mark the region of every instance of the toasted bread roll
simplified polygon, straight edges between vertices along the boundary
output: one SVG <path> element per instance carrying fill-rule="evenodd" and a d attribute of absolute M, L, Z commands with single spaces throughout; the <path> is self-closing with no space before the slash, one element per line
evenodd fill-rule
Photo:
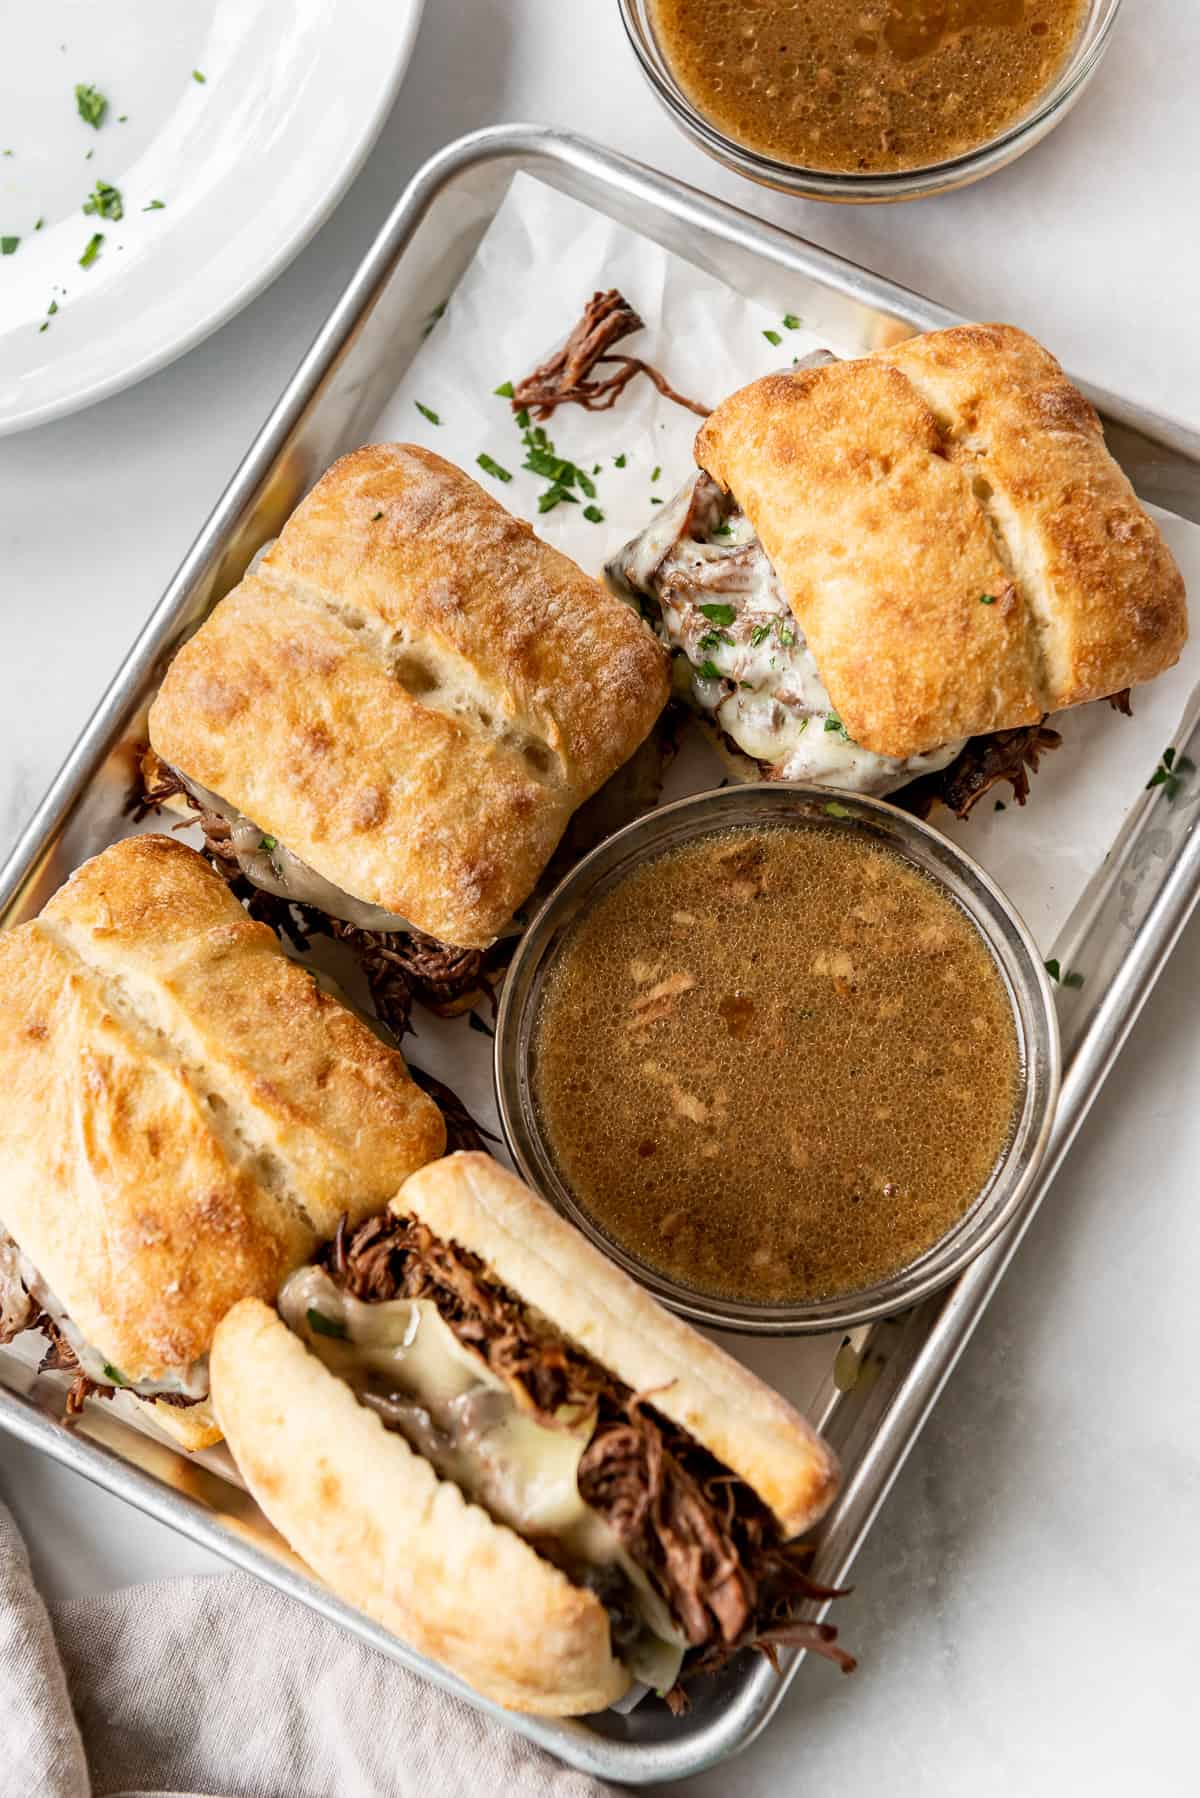
<path fill-rule="evenodd" d="M 252 920 L 201 856 L 173 839 L 147 835 L 121 842 L 79 869 L 36 919 L 0 937 L 0 1154 L 5 1172 L 0 1218 L 62 1313 L 127 1384 L 162 1381 L 205 1356 L 219 1318 L 240 1296 L 273 1294 L 281 1277 L 333 1231 L 343 1210 L 356 1219 L 377 1208 L 402 1177 L 444 1148 L 444 1124 L 435 1106 L 413 1083 L 401 1058 L 283 954 L 272 931 Z M 173 1434 L 193 1433 L 198 1420 L 159 1403 L 155 1414 Z"/>
<path fill-rule="evenodd" d="M 212 1359 L 213 1388 L 221 1427 L 250 1489 L 290 1544 L 336 1592 L 422 1652 L 448 1665 L 486 1696 L 513 1709 L 565 1716 L 603 1709 L 627 1689 L 630 1678 L 613 1655 L 606 1611 L 593 1593 L 574 1585 L 512 1530 L 496 1523 L 359 1402 L 349 1388 L 307 1351 L 272 1309 L 247 1299 L 227 1316 L 217 1333 Z"/>
<path fill-rule="evenodd" d="M 800 1415 L 749 1372 L 662 1308 L 529 1189 L 485 1154 L 462 1152 L 409 1176 L 390 1206 L 397 1219 L 374 1218 L 284 1287 L 277 1312 L 248 1299 L 219 1325 L 212 1353 L 213 1404 L 248 1487 L 289 1542 L 339 1594 L 506 1706 L 568 1716 L 602 1707 L 626 1690 L 631 1664 L 668 1687 L 680 1676 L 689 1650 L 728 1654 L 779 1622 L 780 1607 L 808 1589 L 774 1586 L 794 1538 L 817 1520 L 837 1490 L 836 1458 Z"/>
<path fill-rule="evenodd" d="M 150 714 L 151 741 L 162 759 L 261 826 L 332 885 L 456 946 L 486 947 L 529 895 L 574 811 L 635 751 L 667 701 L 666 655 L 639 618 L 451 464 L 413 445 L 378 445 L 355 451 L 334 465 L 293 515 L 275 546 L 176 657 Z"/>
<path fill-rule="evenodd" d="M 470 1152 L 447 1156 L 412 1174 L 390 1204 L 394 1213 L 419 1217 L 435 1234 L 479 1255 L 492 1273 L 635 1392 L 651 1394 L 655 1409 L 679 1425 L 749 1484 L 773 1512 L 785 1539 L 801 1534 L 823 1515 L 837 1490 L 838 1466 L 831 1449 L 791 1405 L 739 1363 L 665 1309 L 523 1183 L 484 1153 Z"/>
<path fill-rule="evenodd" d="M 742 505 L 778 575 L 834 706 L 852 739 L 875 754 L 904 759 L 950 741 L 1035 722 L 1044 714 L 1100 698 L 1157 675 L 1176 661 L 1188 633 L 1183 580 L 1157 529 L 1106 449 L 1097 414 L 1040 344 L 1009 325 L 977 325 L 928 334 L 863 359 L 762 378 L 723 401 L 698 433 L 696 459 Z"/>

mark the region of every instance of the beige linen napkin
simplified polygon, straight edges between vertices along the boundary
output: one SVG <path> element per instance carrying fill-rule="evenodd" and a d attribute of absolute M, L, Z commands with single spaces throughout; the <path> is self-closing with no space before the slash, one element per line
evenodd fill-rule
<path fill-rule="evenodd" d="M 538 1748 L 420 1680 L 262 1583 L 240 1574 L 161 1581 L 46 1607 L 34 1587 L 25 1547 L 8 1512 L 0 1504 L 0 1798 L 160 1798 L 180 1794 L 238 1798 L 511 1798 L 596 1798 L 611 1789 L 560 1765 Z"/>

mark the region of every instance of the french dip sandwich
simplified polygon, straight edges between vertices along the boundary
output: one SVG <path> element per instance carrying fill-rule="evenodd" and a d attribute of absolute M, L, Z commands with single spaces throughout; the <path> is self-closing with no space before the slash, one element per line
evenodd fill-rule
<path fill-rule="evenodd" d="M 866 357 L 765 376 L 727 398 L 701 426 L 694 450 L 700 471 L 609 567 L 614 586 L 641 599 L 677 660 L 677 677 L 743 778 L 815 781 L 881 795 L 908 787 L 963 814 L 998 779 L 1009 779 L 1022 800 L 1039 753 L 1059 740 L 1043 721 L 1060 710 L 1107 697 L 1124 709 L 1129 686 L 1152 679 L 1176 661 L 1188 634 L 1183 580 L 1161 536 L 1106 448 L 1098 416 L 1044 348 L 1012 326 L 979 324 L 930 333 Z"/>
<path fill-rule="evenodd" d="M 375 1212 L 408 1173 L 445 1150 L 445 1128 L 437 1107 L 411 1081 L 403 1059 L 283 954 L 273 932 L 252 920 L 202 856 L 169 837 L 144 836 L 123 840 L 78 869 L 35 918 L 0 937 L 0 1344 L 27 1330 L 42 1330 L 51 1345 L 43 1365 L 76 1373 L 67 1410 L 123 1389 L 152 1407 L 155 1421 L 189 1450 L 220 1439 L 208 1402 L 208 1349 L 221 1316 L 247 1294 L 267 1296 L 339 1223 Z"/>
<path fill-rule="evenodd" d="M 336 1592 L 500 1704 L 560 1716 L 595 1711 L 621 1698 L 636 1677 L 679 1700 L 679 1679 L 716 1667 L 747 1643 L 804 1642 L 846 1663 L 829 1626 L 793 1621 L 798 1601 L 821 1593 L 806 1580 L 797 1539 L 831 1503 L 838 1477 L 833 1453 L 785 1401 L 648 1296 L 518 1180 L 485 1154 L 456 1154 L 413 1173 L 383 1215 L 339 1232 L 337 1242 L 284 1283 L 277 1310 L 255 1299 L 238 1304 L 218 1327 L 211 1360 L 216 1414 L 250 1490 L 291 1545 Z"/>
<path fill-rule="evenodd" d="M 669 658 L 635 611 L 532 532 L 458 468 L 418 446 L 387 443 L 356 450 L 334 465 L 295 511 L 275 544 L 175 657 L 149 715 L 150 743 L 167 776 L 148 787 L 155 799 L 179 781 L 202 812 L 213 851 L 259 888 L 339 922 L 361 951 L 416 937 L 418 965 L 450 994 L 478 973 L 479 957 L 507 928 L 537 882 L 576 809 L 605 783 L 646 738 L 669 696 Z"/>

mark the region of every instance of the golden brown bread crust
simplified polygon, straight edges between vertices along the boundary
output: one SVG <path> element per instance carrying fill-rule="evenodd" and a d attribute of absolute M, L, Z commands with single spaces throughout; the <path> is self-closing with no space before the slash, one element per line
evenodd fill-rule
<path fill-rule="evenodd" d="M 438 1659 L 491 1699 L 513 1709 L 568 1716 L 603 1709 L 628 1689 L 629 1676 L 612 1655 L 608 1617 L 595 1594 L 575 1586 L 512 1530 L 496 1523 L 391 1431 L 307 1350 L 270 1308 L 249 1298 L 230 1310 L 217 1332 L 211 1357 L 213 1395 L 220 1423 L 250 1491 L 289 1543 L 336 1592 L 422 1652 Z"/>
<path fill-rule="evenodd" d="M 282 1276 L 333 1231 L 343 1209 L 359 1219 L 377 1208 L 410 1170 L 444 1149 L 444 1126 L 435 1106 L 410 1080 L 403 1060 L 284 956 L 271 930 L 251 920 L 202 857 L 172 838 L 145 835 L 119 843 L 80 868 L 35 919 L 0 937 L 0 1157 L 5 1173 L 0 1218 L 85 1337 L 130 1380 L 155 1379 L 204 1355 L 224 1310 L 245 1294 L 273 1295 Z"/>
<path fill-rule="evenodd" d="M 1184 585 L 1168 549 L 1107 450 L 1096 414 L 1041 345 L 1009 325 L 977 325 L 928 334 L 863 359 L 763 378 L 722 402 L 697 435 L 696 458 L 742 504 L 775 567 L 838 713 L 851 736 L 875 753 L 904 758 L 968 736 L 1035 722 L 1039 715 L 1102 697 L 1155 676 L 1177 660 L 1187 633 Z"/>
<path fill-rule="evenodd" d="M 637 616 L 447 461 L 411 445 L 375 445 L 353 452 L 331 468 L 295 512 L 275 546 L 176 657 L 150 714 L 150 736 L 159 756 L 246 814 L 337 887 L 402 916 L 444 942 L 486 947 L 530 893 L 572 814 L 638 747 L 666 702 L 669 682 L 666 653 Z"/>
<path fill-rule="evenodd" d="M 420 1217 L 435 1234 L 480 1256 L 493 1275 L 635 1392 L 652 1393 L 655 1408 L 684 1429 L 753 1488 L 774 1513 L 786 1538 L 798 1536 L 820 1518 L 836 1494 L 840 1472 L 833 1452 L 794 1408 L 753 1374 L 660 1305 L 515 1176 L 483 1153 L 458 1153 L 429 1164 L 410 1176 L 391 1203 L 395 1213 Z"/>

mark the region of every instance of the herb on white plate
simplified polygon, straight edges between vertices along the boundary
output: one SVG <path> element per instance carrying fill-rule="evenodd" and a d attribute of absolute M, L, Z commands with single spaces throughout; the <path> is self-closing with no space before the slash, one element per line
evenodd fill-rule
<path fill-rule="evenodd" d="M 98 129 L 100 125 L 108 104 L 106 97 L 92 84 L 76 84 L 74 91 L 78 114 L 84 122 Z"/>
<path fill-rule="evenodd" d="M 90 267 L 96 260 L 104 241 L 104 233 L 97 232 L 92 236 L 79 260 L 79 266 L 86 268 Z"/>
<path fill-rule="evenodd" d="M 94 189 L 84 204 L 82 209 L 85 214 L 94 214 L 113 221 L 120 221 L 124 215 L 123 201 L 119 189 L 114 185 L 98 179 Z"/>

